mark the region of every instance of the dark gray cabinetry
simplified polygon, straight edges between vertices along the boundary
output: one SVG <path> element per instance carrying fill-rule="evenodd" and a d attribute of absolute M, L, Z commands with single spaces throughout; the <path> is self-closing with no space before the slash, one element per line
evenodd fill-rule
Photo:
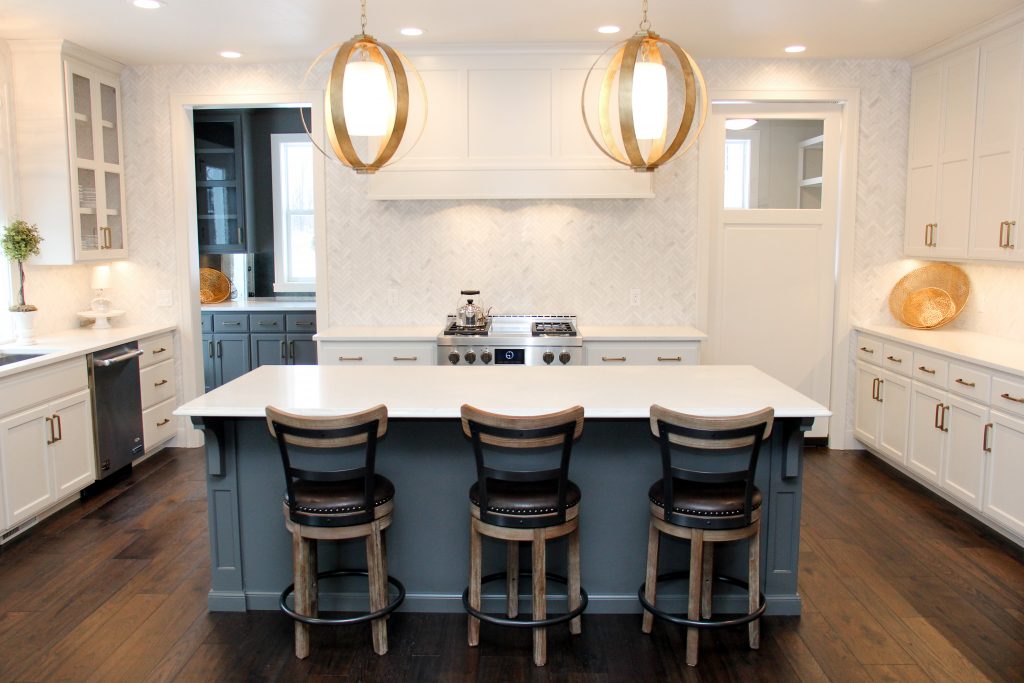
<path fill-rule="evenodd" d="M 251 176 L 250 165 L 244 151 L 247 144 L 246 116 L 234 113 L 196 111 L 194 115 L 194 130 L 198 240 L 200 253 L 244 253 L 247 249 L 248 216 L 251 199 L 246 193 L 247 179 Z"/>
<path fill-rule="evenodd" d="M 204 372 L 205 385 L 207 392 L 261 365 L 315 365 L 317 361 L 316 345 L 313 339 L 316 329 L 315 312 L 210 313 L 205 311 L 202 316 Z"/>

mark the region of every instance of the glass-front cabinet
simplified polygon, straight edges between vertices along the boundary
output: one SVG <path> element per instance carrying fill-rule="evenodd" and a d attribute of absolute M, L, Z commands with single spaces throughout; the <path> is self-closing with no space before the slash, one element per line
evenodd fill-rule
<path fill-rule="evenodd" d="M 194 132 L 198 241 L 200 253 L 242 253 L 246 251 L 246 212 L 244 150 L 244 123 L 241 115 L 218 112 L 195 111 L 194 116 Z"/>
<path fill-rule="evenodd" d="M 66 74 L 70 154 L 72 180 L 72 199 L 75 260 L 107 260 L 127 256 L 120 101 L 118 79 L 68 59 L 65 63 Z"/>

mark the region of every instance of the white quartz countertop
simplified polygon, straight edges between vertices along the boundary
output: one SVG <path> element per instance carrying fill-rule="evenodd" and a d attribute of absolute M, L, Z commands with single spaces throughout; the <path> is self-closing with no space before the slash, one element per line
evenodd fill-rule
<path fill-rule="evenodd" d="M 27 345 L 10 344 L 0 345 L 0 353 L 12 354 L 19 353 L 43 354 L 30 359 L 0 366 L 0 378 L 24 371 L 39 368 L 47 365 L 90 353 L 112 346 L 174 330 L 174 325 L 131 325 L 101 330 L 89 328 L 79 328 L 46 335 L 38 337 L 35 345 Z"/>
<path fill-rule="evenodd" d="M 464 402 L 492 412 L 527 415 L 557 411 L 578 404 L 589 418 L 647 418 L 651 405 L 656 403 L 674 410 L 708 416 L 742 414 L 773 405 L 778 417 L 829 417 L 830 410 L 751 366 L 688 366 L 668 368 L 652 366 L 598 367 L 588 366 L 546 367 L 344 366 L 263 366 L 181 406 L 174 415 L 202 417 L 263 417 L 267 404 L 305 415 L 340 414 L 359 411 L 380 403 L 386 405 L 392 418 L 457 418 Z"/>
<path fill-rule="evenodd" d="M 922 330 L 902 327 L 868 324 L 855 324 L 854 328 L 865 333 L 898 342 L 905 342 L 966 361 L 980 364 L 999 370 L 1018 375 L 1024 376 L 1024 343 L 1003 338 L 957 329 Z"/>
<path fill-rule="evenodd" d="M 578 325 L 578 331 L 585 341 L 703 341 L 707 339 L 706 333 L 690 326 L 608 326 Z"/>
<path fill-rule="evenodd" d="M 440 323 L 436 325 L 422 326 L 336 326 L 319 331 L 313 338 L 318 341 L 435 341 L 442 330 L 444 324 Z"/>
<path fill-rule="evenodd" d="M 201 304 L 201 311 L 219 313 L 274 311 L 316 311 L 316 300 L 283 300 L 271 298 L 247 298 L 249 299 L 231 300 L 213 304 Z"/>

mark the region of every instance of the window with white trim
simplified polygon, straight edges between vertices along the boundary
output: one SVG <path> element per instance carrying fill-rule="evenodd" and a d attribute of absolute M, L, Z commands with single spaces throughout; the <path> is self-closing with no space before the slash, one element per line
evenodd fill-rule
<path fill-rule="evenodd" d="M 306 134 L 271 134 L 271 145 L 275 256 L 274 292 L 315 292 L 316 266 L 314 231 L 314 186 L 313 145 Z"/>

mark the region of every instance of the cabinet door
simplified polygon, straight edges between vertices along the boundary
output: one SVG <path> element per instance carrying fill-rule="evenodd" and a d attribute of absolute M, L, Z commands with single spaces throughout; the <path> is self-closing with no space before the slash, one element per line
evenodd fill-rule
<path fill-rule="evenodd" d="M 972 48 L 957 53 L 948 59 L 946 66 L 943 96 L 943 112 L 940 143 L 937 194 L 937 226 L 933 232 L 933 244 L 928 255 L 939 258 L 962 257 L 967 255 L 970 214 L 979 50 Z"/>
<path fill-rule="evenodd" d="M 288 335 L 288 348 L 289 364 L 296 365 L 317 365 L 317 353 L 316 342 L 313 341 L 312 335 Z"/>
<path fill-rule="evenodd" d="M 55 439 L 51 447 L 55 479 L 56 499 L 61 499 L 80 490 L 96 480 L 90 392 L 86 390 L 50 405 L 53 414 Z"/>
<path fill-rule="evenodd" d="M 879 372 L 877 368 L 858 362 L 856 368 L 855 412 L 854 427 L 854 434 L 857 439 L 869 446 L 877 446 L 878 430 L 880 418 L 880 411 L 879 404 L 876 398 L 878 386 Z"/>
<path fill-rule="evenodd" d="M 48 405 L 10 416 L 0 422 L 0 460 L 8 526 L 14 526 L 51 504 L 55 499 L 49 452 L 49 443 L 52 439 L 51 428 L 53 424 Z"/>
<path fill-rule="evenodd" d="M 216 362 L 216 379 L 219 386 L 239 377 L 251 370 L 249 335 L 214 335 Z"/>
<path fill-rule="evenodd" d="M 987 475 L 984 512 L 1019 535 L 1024 535 L 1024 495 L 1021 495 L 1021 482 L 1024 482 L 1024 421 L 993 411 L 991 415 L 990 457 Z"/>
<path fill-rule="evenodd" d="M 1024 113 L 1022 98 L 1022 80 L 1024 76 L 1024 30 L 991 38 L 981 46 L 974 162 L 974 173 L 969 256 L 976 258 L 1005 259 L 1011 253 L 1006 245 L 1006 222 L 1014 221 L 1016 213 L 1014 204 L 1020 182 L 1016 156 L 1019 120 Z"/>
<path fill-rule="evenodd" d="M 265 365 L 283 365 L 288 364 L 288 359 L 286 335 L 282 334 L 251 334 L 250 338 L 251 354 L 253 368 Z"/>
<path fill-rule="evenodd" d="M 911 401 L 910 440 L 907 463 L 910 468 L 924 478 L 935 483 L 939 483 L 939 476 L 947 434 L 940 428 L 946 397 L 945 393 L 914 381 Z"/>
<path fill-rule="evenodd" d="M 196 188 L 199 253 L 242 253 L 246 251 L 246 239 L 242 128 L 242 117 L 238 115 L 215 113 L 197 113 L 194 118 L 194 136 L 196 167 Z"/>
<path fill-rule="evenodd" d="M 908 439 L 908 421 L 910 402 L 911 380 L 890 372 L 883 372 L 881 388 L 879 392 L 881 400 L 877 447 L 881 453 L 899 464 L 905 464 Z"/>
<path fill-rule="evenodd" d="M 948 394 L 946 401 L 948 406 L 946 419 L 948 427 L 946 457 L 942 468 L 941 487 L 948 492 L 976 509 L 981 510 L 985 467 L 987 459 L 985 449 L 987 445 L 986 426 L 989 414 L 988 408 Z"/>
<path fill-rule="evenodd" d="M 213 335 L 204 334 L 202 337 L 202 353 L 205 391 L 208 392 L 219 385 L 217 377 L 216 343 Z"/>
<path fill-rule="evenodd" d="M 929 256 L 927 242 L 926 227 L 936 221 L 936 190 L 942 101 L 943 73 L 939 65 L 930 65 L 914 71 L 912 76 L 908 176 L 907 210 L 905 228 L 905 251 L 907 255 Z"/>

